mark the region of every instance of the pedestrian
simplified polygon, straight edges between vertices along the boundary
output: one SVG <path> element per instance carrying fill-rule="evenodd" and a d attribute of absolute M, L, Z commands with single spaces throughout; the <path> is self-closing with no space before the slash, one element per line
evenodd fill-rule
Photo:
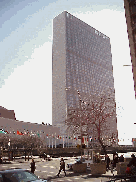
<path fill-rule="evenodd" d="M 127 166 L 128 167 L 130 167 L 130 170 L 132 174 L 136 174 L 136 158 L 134 154 L 131 155 L 132 158 Z"/>
<path fill-rule="evenodd" d="M 0 164 L 2 164 L 2 156 L 0 156 Z"/>
<path fill-rule="evenodd" d="M 118 156 L 116 154 L 114 157 L 113 164 L 113 168 L 116 167 L 116 163 L 118 163 Z"/>
<path fill-rule="evenodd" d="M 60 169 L 58 175 L 57 173 L 58 178 L 61 171 L 62 169 L 64 172 L 66 177 L 65 167 L 65 163 L 63 158 L 61 158 L 60 163 Z"/>
<path fill-rule="evenodd" d="M 107 172 L 109 169 L 110 159 L 108 155 L 106 155 L 106 168 Z"/>
<path fill-rule="evenodd" d="M 97 154 L 95 157 L 95 163 L 100 163 L 100 159 Z"/>
<path fill-rule="evenodd" d="M 47 162 L 48 157 L 47 159 L 47 154 L 45 156 Z"/>
<path fill-rule="evenodd" d="M 32 159 L 32 161 L 30 165 L 31 171 L 33 174 L 35 170 L 36 169 L 34 159 Z"/>
<path fill-rule="evenodd" d="M 119 162 L 124 162 L 124 158 L 122 154 L 119 159 Z"/>
<path fill-rule="evenodd" d="M 44 161 L 46 159 L 47 162 L 47 155 L 44 151 Z"/>

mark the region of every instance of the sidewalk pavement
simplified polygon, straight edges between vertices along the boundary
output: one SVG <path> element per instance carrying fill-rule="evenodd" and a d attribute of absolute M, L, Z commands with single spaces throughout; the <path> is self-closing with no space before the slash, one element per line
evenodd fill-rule
<path fill-rule="evenodd" d="M 117 175 L 117 171 L 114 170 L 113 173 L 113 174 L 112 174 L 110 170 L 107 172 L 106 170 L 106 174 L 98 175 L 93 175 L 91 174 L 91 170 L 88 166 L 87 168 L 87 171 L 84 173 L 74 173 L 73 170 L 68 169 L 70 168 L 66 168 L 67 178 L 68 179 L 72 179 L 70 180 L 77 178 L 84 179 L 84 181 L 89 180 L 89 181 L 93 181 L 94 179 L 98 179 L 104 181 L 110 181 L 108 180 L 112 179 L 113 175 L 114 175 L 115 176 Z M 25 159 L 18 159 L 14 161 L 11 161 L 11 163 L 30 163 L 31 161 L 31 160 L 30 158 L 28 162 L 28 158 L 25 162 Z M 56 181 L 57 180 L 56 177 L 57 179 L 56 175 L 54 176 L 54 175 L 46 178 L 50 181 L 51 180 L 55 181 L 54 180 Z M 38 161 L 38 163 L 43 161 L 44 163 L 44 159 L 40 158 L 34 157 L 34 159 L 37 164 Z M 51 157 L 52 161 L 58 161 L 61 159 L 59 158 L 52 158 Z M 74 157 L 70 158 L 72 157 L 68 158 L 64 158 L 66 159 L 70 159 L 74 160 Z M 56 173 L 54 174 L 57 174 L 59 168 L 57 167 Z M 51 165 L 53 165 L 52 163 L 51 161 Z M 58 164 L 59 166 L 59 163 L 57 162 Z M 66 178 L 64 179 L 65 181 L 66 179 Z M 63 176 L 63 173 L 62 174 Z"/>

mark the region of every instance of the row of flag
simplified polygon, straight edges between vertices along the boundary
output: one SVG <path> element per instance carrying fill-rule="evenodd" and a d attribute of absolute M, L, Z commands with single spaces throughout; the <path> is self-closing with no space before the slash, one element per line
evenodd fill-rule
<path fill-rule="evenodd" d="M 32 133 L 32 130 L 30 134 L 28 130 L 27 129 L 27 133 L 26 131 L 22 132 L 21 133 L 18 129 L 16 134 L 14 130 L 13 133 L 13 134 L 22 135 L 22 136 L 26 135 L 31 136 L 36 136 L 36 134 L 39 138 L 40 136 L 39 132 L 35 133 L 36 132 Z M 81 139 L 81 136 L 78 137 L 74 136 L 70 137 L 72 136 L 66 137 L 68 136 L 65 137 L 61 136 L 57 135 L 59 136 L 55 136 L 52 134 L 53 135 L 49 134 L 46 134 L 46 136 L 47 138 L 52 136 L 53 138 L 62 139 L 62 138 L 65 139 L 63 138 L 68 139 L 73 139 L 78 140 L 76 139 Z M 7 134 L 9 134 L 9 132 L 3 129 L 0 129 L 0 133 Z M 95 137 L 89 137 L 90 141 L 97 141 L 97 138 Z M 88 143 L 88 137 L 82 137 L 82 142 L 87 141 Z M 118 141 L 119 143 L 119 140 Z"/>
<path fill-rule="evenodd" d="M 36 135 L 36 134 L 32 133 L 30 134 L 29 132 L 24 131 L 24 133 L 19 131 L 20 130 L 17 130 L 17 135 L 23 135 L 21 136 L 26 135 L 30 136 L 31 135 L 31 136 Z M 77 140 L 79 138 L 75 137 L 70 137 L 72 136 L 67 137 L 59 136 L 60 135 L 56 136 L 57 137 L 56 138 L 60 139 L 64 138 L 69 139 L 73 139 Z M 9 134 L 9 132 L 4 130 L 5 129 L 0 129 L 0 133 L 7 134 Z M 51 134 L 47 135 L 49 134 L 46 135 L 47 137 L 52 136 L 54 139 L 55 137 L 54 135 L 49 135 Z M 83 136 L 82 140 L 85 141 L 83 140 L 87 141 L 86 140 L 88 141 L 88 138 L 84 138 Z M 40 137 L 40 135 L 38 132 L 37 135 L 39 137 Z M 14 131 L 13 130 L 13 134 L 16 134 Z"/>

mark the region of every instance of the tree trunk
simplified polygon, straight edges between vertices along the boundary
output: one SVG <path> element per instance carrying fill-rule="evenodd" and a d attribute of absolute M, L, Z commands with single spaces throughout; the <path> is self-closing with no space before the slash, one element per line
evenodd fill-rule
<path fill-rule="evenodd" d="M 103 150 L 105 155 L 107 155 L 106 147 L 107 146 L 103 145 L 103 143 L 99 137 L 98 140 L 99 138 L 99 142 Z"/>

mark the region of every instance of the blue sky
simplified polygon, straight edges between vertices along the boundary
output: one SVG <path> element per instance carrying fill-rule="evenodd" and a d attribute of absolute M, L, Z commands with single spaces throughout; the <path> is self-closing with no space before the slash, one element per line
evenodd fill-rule
<path fill-rule="evenodd" d="M 135 125 L 133 124 L 135 121 L 135 109 L 136 103 L 135 103 L 133 78 L 131 66 L 127 67 L 123 67 L 124 64 L 131 65 L 131 61 L 124 8 L 123 0 L 74 0 L 60 0 L 56 1 L 34 0 L 4 0 L 0 2 L 0 47 L 1 51 L 0 58 L 0 99 L 1 103 L 0 105 L 6 108 L 15 110 L 15 113 L 17 120 L 28 122 L 41 123 L 43 122 L 52 123 L 52 35 L 52 19 L 63 11 L 65 10 L 92 26 L 111 38 L 111 47 L 113 63 L 113 71 L 115 87 L 115 91 L 117 104 L 118 123 L 119 137 L 123 142 L 124 138 L 127 145 L 130 140 L 127 139 L 129 138 L 135 137 Z"/>

